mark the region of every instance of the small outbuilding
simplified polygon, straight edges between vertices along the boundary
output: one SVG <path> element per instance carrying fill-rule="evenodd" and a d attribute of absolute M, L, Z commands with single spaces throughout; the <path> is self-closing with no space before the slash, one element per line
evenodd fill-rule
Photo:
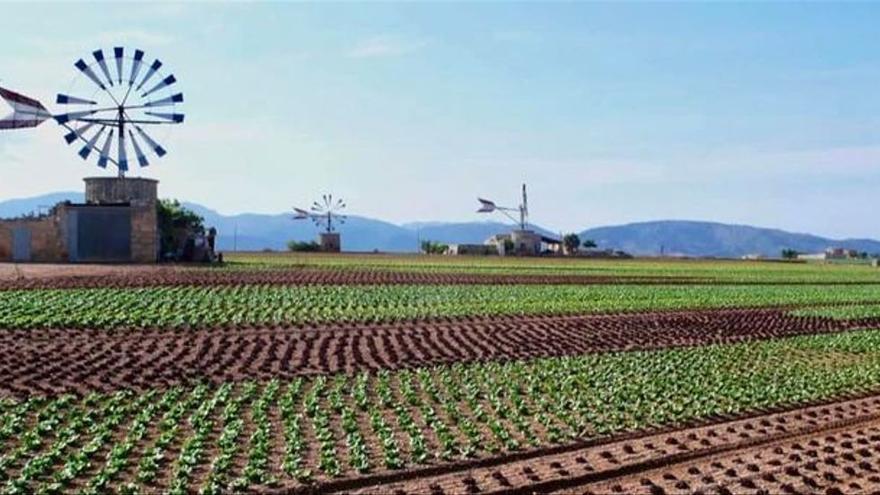
<path fill-rule="evenodd" d="M 85 178 L 85 203 L 58 203 L 47 214 L 20 218 L 0 220 L 0 261 L 37 262 L 154 263 L 158 260 L 159 242 L 157 219 L 157 180 L 142 178 Z"/>

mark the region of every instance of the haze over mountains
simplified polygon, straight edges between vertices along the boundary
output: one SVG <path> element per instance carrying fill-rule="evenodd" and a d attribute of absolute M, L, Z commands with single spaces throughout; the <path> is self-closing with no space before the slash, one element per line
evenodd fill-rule
<path fill-rule="evenodd" d="M 832 246 L 880 254 L 880 241 L 869 239 L 835 240 L 809 234 L 793 233 L 775 229 L 697 221 L 665 220 L 592 228 L 579 233 L 581 239 L 594 239 L 600 247 L 622 250 L 635 255 L 665 255 L 737 257 L 749 254 L 760 254 L 773 257 L 778 256 L 782 249 L 794 249 L 800 252 L 818 252 Z M 481 243 L 492 235 L 511 230 L 510 224 L 495 221 L 447 223 L 443 222 L 419 222 L 400 225 L 369 218 L 351 216 L 342 228 L 343 250 L 355 251 L 416 252 L 421 239 L 449 243 Z M 313 240 L 316 235 L 316 228 L 309 222 L 293 222 L 289 213 L 223 215 L 203 205 L 184 203 L 205 218 L 206 224 L 217 228 L 219 250 L 260 250 L 266 248 L 283 251 L 288 240 Z M 68 200 L 78 202 L 83 200 L 82 193 L 63 192 L 28 198 L 0 201 L 0 219 L 45 211 L 58 202 Z M 535 229 L 555 238 L 558 234 L 533 225 Z"/>

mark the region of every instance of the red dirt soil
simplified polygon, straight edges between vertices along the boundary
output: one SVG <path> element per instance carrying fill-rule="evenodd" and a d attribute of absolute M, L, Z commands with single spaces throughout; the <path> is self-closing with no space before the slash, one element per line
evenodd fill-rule
<path fill-rule="evenodd" d="M 880 490 L 880 396 L 873 396 L 729 421 L 655 433 L 632 434 L 607 441 L 561 449 L 545 449 L 451 467 L 445 470 L 414 470 L 392 479 L 378 476 L 327 484 L 319 488 L 320 492 L 344 491 L 359 493 L 429 494 L 502 493 L 646 493 L 865 493 Z"/>
<path fill-rule="evenodd" d="M 838 321 L 826 318 L 789 316 L 781 309 L 741 309 L 644 314 L 470 318 L 365 325 L 341 324 L 307 328 L 277 328 L 221 327 L 203 330 L 104 331 L 68 329 L 46 330 L 11 330 L 0 332 L 0 395 L 20 396 L 66 392 L 110 391 L 122 388 L 140 389 L 190 382 L 201 379 L 218 382 L 247 379 L 283 379 L 295 376 L 422 366 L 456 362 L 547 357 L 600 352 L 691 346 L 843 331 L 865 326 L 866 322 Z"/>
<path fill-rule="evenodd" d="M 697 278 L 685 277 L 633 277 L 582 275 L 531 275 L 463 273 L 441 273 L 299 267 L 294 266 L 275 269 L 230 269 L 188 266 L 109 265 L 26 265 L 0 264 L 0 290 L 39 289 L 176 286 L 286 285 L 296 286 L 311 285 L 465 285 L 488 284 L 494 285 L 527 284 L 581 285 L 596 284 L 664 284 L 705 282 Z"/>
<path fill-rule="evenodd" d="M 264 269 L 250 268 L 227 269 L 202 265 L 87 265 L 53 264 L 20 264 L 0 263 L 0 290 L 91 288 L 127 288 L 173 286 L 226 286 L 249 285 L 303 286 L 316 285 L 590 285 L 603 284 L 626 285 L 820 285 L 835 286 L 880 284 L 880 281 L 840 281 L 728 280 L 694 277 L 593 275 L 579 274 L 526 274 L 415 272 L 373 269 L 291 266 Z"/>

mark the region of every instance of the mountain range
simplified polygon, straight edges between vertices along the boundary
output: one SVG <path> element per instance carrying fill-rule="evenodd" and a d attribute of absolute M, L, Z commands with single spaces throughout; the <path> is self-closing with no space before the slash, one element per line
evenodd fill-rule
<path fill-rule="evenodd" d="M 784 249 L 793 249 L 800 252 L 819 252 L 829 247 L 841 247 L 869 253 L 880 253 L 880 241 L 869 239 L 831 239 L 814 235 L 752 226 L 681 220 L 663 220 L 593 228 L 577 233 L 582 240 L 593 239 L 599 247 L 625 251 L 634 255 L 648 256 L 662 254 L 673 256 L 737 257 L 753 254 L 775 257 Z M 418 222 L 399 225 L 371 218 L 349 216 L 345 224 L 340 227 L 344 251 L 416 252 L 422 239 L 446 243 L 481 243 L 488 237 L 512 229 L 509 224 L 491 221 L 475 222 Z M 224 215 L 203 205 L 183 202 L 185 206 L 204 217 L 206 224 L 218 229 L 218 246 L 220 250 L 283 250 L 288 240 L 310 240 L 316 237 L 315 227 L 307 222 L 293 222 L 290 213 Z M 35 197 L 0 201 L 0 219 L 47 211 L 50 206 L 65 200 L 83 202 L 82 192 L 60 192 Z M 559 237 L 548 230 L 532 225 L 534 229 L 545 235 Z"/>

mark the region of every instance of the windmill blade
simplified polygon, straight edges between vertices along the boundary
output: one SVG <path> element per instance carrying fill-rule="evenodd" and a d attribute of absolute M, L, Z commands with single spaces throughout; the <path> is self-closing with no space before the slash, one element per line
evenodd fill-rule
<path fill-rule="evenodd" d="M 100 156 L 97 165 L 102 168 L 106 168 L 106 166 L 110 158 L 109 155 L 111 143 L 114 135 L 115 130 L 111 128 L 111 129 L 108 135 L 100 152 Z"/>
<path fill-rule="evenodd" d="M 56 100 L 56 104 L 78 104 L 95 105 L 98 103 L 94 101 L 63 94 L 58 94 Z"/>
<path fill-rule="evenodd" d="M 481 207 L 476 211 L 479 213 L 490 213 L 496 210 L 497 208 L 496 204 L 492 201 L 480 198 L 477 199 L 481 203 Z"/>
<path fill-rule="evenodd" d="M 140 136 L 156 154 L 159 158 L 163 156 L 168 152 L 158 144 L 139 126 L 134 126 Z"/>
<path fill-rule="evenodd" d="M 106 129 L 106 126 L 102 126 L 98 132 L 83 146 L 79 153 L 82 159 L 86 160 L 90 154 L 93 149 L 96 149 L 96 145 L 98 141 L 103 134 Z"/>
<path fill-rule="evenodd" d="M 120 128 L 120 132 L 118 134 L 118 149 L 117 151 L 118 161 L 117 165 L 120 171 L 128 171 L 128 166 L 127 153 L 125 141 L 125 134 Z"/>
<path fill-rule="evenodd" d="M 143 152 L 135 136 L 129 128 L 129 136 L 133 146 L 140 167 L 145 167 L 149 166 L 149 162 L 146 156 Z"/>
<path fill-rule="evenodd" d="M 113 86 L 113 81 L 106 63 L 102 49 L 100 49 L 93 52 L 93 56 L 99 65 L 110 86 Z"/>
<path fill-rule="evenodd" d="M 146 107 L 152 107 L 167 106 L 172 105 L 175 103 L 182 103 L 184 100 L 182 92 L 153 102 L 148 102 L 143 105 Z"/>
<path fill-rule="evenodd" d="M 78 139 L 82 139 L 85 133 L 96 124 L 93 122 L 88 122 L 79 128 L 70 132 L 64 136 L 65 141 L 69 144 L 71 144 Z"/>
<path fill-rule="evenodd" d="M 130 74 L 128 82 L 129 86 L 133 85 L 141 69 L 144 52 L 140 50 L 135 50 L 135 54 L 133 60 L 132 68 Z"/>
<path fill-rule="evenodd" d="M 141 95 L 142 97 L 146 97 L 151 94 L 175 83 L 176 79 L 173 74 L 168 76 L 149 90 Z"/>
<path fill-rule="evenodd" d="M 165 113 L 161 113 L 145 112 L 145 114 L 155 117 L 165 119 L 169 121 L 173 121 L 175 123 L 180 123 L 184 122 L 185 114 L 171 113 L 173 114 Z"/>
<path fill-rule="evenodd" d="M 75 67 L 79 70 L 97 85 L 103 90 L 107 89 L 103 82 L 100 81 L 100 80 L 91 68 L 81 59 L 80 59 L 75 63 Z"/>
<path fill-rule="evenodd" d="M 303 219 L 310 218 L 309 212 L 295 207 L 293 208 L 296 214 L 295 219 Z"/>
<path fill-rule="evenodd" d="M 119 85 L 123 84 L 122 83 L 123 60 L 124 52 L 124 47 L 114 47 L 114 56 L 116 64 L 117 74 L 118 79 L 117 80 Z M 124 132 L 120 134 L 124 136 Z"/>
<path fill-rule="evenodd" d="M 38 101 L 7 89 L 0 87 L 0 97 L 12 108 L 13 113 L 0 120 L 0 130 L 5 129 L 13 129 L 35 127 L 52 116 L 42 104 Z"/>
<path fill-rule="evenodd" d="M 87 116 L 95 114 L 97 112 L 94 110 L 88 110 L 86 111 L 72 112 L 64 114 L 55 115 L 54 118 L 58 124 L 63 124 L 73 120 L 77 120 Z"/>
<path fill-rule="evenodd" d="M 150 67 L 146 73 L 144 77 L 136 89 L 140 91 L 142 87 L 146 84 L 159 69 L 162 65 L 162 62 L 156 59 Z"/>

